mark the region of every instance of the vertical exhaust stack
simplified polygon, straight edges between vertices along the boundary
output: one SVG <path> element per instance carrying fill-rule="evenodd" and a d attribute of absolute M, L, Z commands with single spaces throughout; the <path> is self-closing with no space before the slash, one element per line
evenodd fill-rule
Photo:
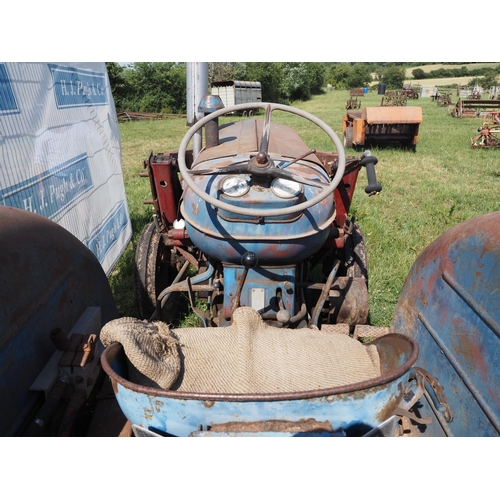
<path fill-rule="evenodd" d="M 198 109 L 206 116 L 225 107 L 222 100 L 218 95 L 205 95 L 202 99 Z M 207 149 L 219 145 L 219 137 L 218 118 L 209 121 L 205 126 L 205 145 Z"/>
<path fill-rule="evenodd" d="M 187 62 L 187 126 L 193 126 L 199 119 L 203 118 L 203 114 L 199 109 L 199 104 L 203 96 L 207 95 L 208 85 L 208 62 Z M 195 159 L 201 150 L 202 146 L 202 131 L 198 130 L 193 138 L 193 158 Z"/>

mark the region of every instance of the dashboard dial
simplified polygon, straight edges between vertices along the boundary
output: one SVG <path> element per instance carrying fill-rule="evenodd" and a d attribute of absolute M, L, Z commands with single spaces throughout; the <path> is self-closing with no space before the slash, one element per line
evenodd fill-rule
<path fill-rule="evenodd" d="M 272 181 L 271 185 L 271 189 L 276 196 L 283 198 L 291 198 L 299 196 L 302 190 L 301 185 L 297 182 L 291 180 L 285 179 L 277 178 Z"/>
<path fill-rule="evenodd" d="M 239 197 L 245 195 L 249 190 L 249 184 L 244 178 L 236 176 L 230 176 L 223 179 L 221 186 L 222 192 L 226 195 L 232 197 Z"/>

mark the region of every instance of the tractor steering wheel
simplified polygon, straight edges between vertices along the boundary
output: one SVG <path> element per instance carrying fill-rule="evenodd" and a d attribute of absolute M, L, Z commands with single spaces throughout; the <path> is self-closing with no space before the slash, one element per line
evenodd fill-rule
<path fill-rule="evenodd" d="M 322 121 L 313 115 L 294 107 L 279 104 L 263 103 L 248 103 L 226 107 L 209 114 L 194 124 L 188 131 L 181 142 L 178 153 L 178 162 L 179 170 L 186 184 L 204 201 L 218 208 L 241 215 L 249 215 L 258 217 L 287 215 L 303 211 L 319 203 L 332 194 L 344 175 L 346 160 L 345 153 L 341 141 L 332 129 Z M 267 150 L 270 124 L 270 115 L 273 110 L 285 111 L 302 117 L 314 123 L 328 135 L 335 145 L 338 153 L 338 165 L 335 175 L 329 184 L 324 184 L 326 187 L 319 194 L 300 204 L 279 209 L 256 209 L 235 206 L 221 201 L 203 191 L 194 181 L 192 176 L 195 172 L 190 171 L 186 165 L 186 153 L 188 145 L 195 133 L 208 122 L 225 114 L 250 109 L 267 109 L 266 118 L 261 146 Z M 307 180 L 302 182 L 310 184 Z"/>

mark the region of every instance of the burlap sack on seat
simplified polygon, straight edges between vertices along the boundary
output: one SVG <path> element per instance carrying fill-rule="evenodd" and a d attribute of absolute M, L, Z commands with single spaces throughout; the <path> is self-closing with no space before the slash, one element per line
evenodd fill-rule
<path fill-rule="evenodd" d="M 298 392 L 335 387 L 364 381 L 380 376 L 380 361 L 376 346 L 366 346 L 346 335 L 326 332 L 311 328 L 293 330 L 269 327 L 255 310 L 243 306 L 234 312 L 231 326 L 218 328 L 189 328 L 168 330 L 165 324 L 158 323 L 148 324 L 138 320 L 132 321 L 136 332 L 140 323 L 147 329 L 156 329 L 156 334 L 170 347 L 164 348 L 162 355 L 151 355 L 151 344 L 146 349 L 148 362 L 157 361 L 162 365 L 159 371 L 170 370 L 170 375 L 159 381 L 151 369 L 146 376 L 165 389 L 199 393 L 238 394 Z M 128 336 L 126 322 L 119 324 L 122 333 L 114 337 L 114 341 L 121 342 L 130 361 L 141 374 L 146 373 L 139 362 L 131 358 L 119 336 Z M 142 340 L 127 341 L 128 350 L 132 344 L 134 349 L 141 346 L 145 339 L 150 343 L 154 336 L 142 334 Z M 168 386 L 163 384 L 171 379 L 178 364 L 169 358 L 176 358 L 180 366 L 175 382 Z M 178 352 L 171 348 L 177 342 Z M 110 342 L 110 336 L 106 335 L 106 341 Z M 156 339 L 156 345 L 164 345 Z"/>
<path fill-rule="evenodd" d="M 109 322 L 102 327 L 99 338 L 105 347 L 117 342 L 122 344 L 127 358 L 128 376 L 130 381 L 138 384 L 156 388 L 169 389 L 176 380 L 181 370 L 181 363 L 176 340 L 171 335 L 168 325 L 159 321 L 151 323 L 130 317 L 124 317 Z"/>

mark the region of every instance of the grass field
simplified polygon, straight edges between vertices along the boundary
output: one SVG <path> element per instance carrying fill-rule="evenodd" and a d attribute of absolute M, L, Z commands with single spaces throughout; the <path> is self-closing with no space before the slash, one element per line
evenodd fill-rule
<path fill-rule="evenodd" d="M 500 210 L 500 150 L 472 150 L 469 145 L 470 138 L 476 135 L 482 118 L 454 118 L 429 98 L 423 98 L 407 103 L 423 107 L 423 116 L 416 153 L 396 147 L 372 147 L 372 154 L 378 157 L 377 176 L 384 189 L 378 196 L 368 198 L 364 191 L 367 173 L 363 170 L 360 175 L 352 206 L 352 215 L 356 216 L 365 236 L 369 263 L 369 279 L 370 323 L 379 326 L 389 326 L 405 279 L 416 257 L 432 241 L 446 230 L 460 222 L 485 213 Z M 135 237 L 109 278 L 121 315 L 136 316 L 133 295 L 133 260 L 137 238 L 145 224 L 151 220 L 152 212 L 142 201 L 150 196 L 148 179 L 139 178 L 143 162 L 151 150 L 155 153 L 176 150 L 187 129 L 185 117 L 160 121 L 127 122 L 120 125 L 123 153 L 123 167 L 125 184 Z M 328 124 L 341 137 L 342 120 L 349 91 L 334 91 L 294 105 L 317 116 Z M 272 118 L 294 126 L 309 145 L 317 149 L 332 150 L 332 146 L 324 134 L 309 122 L 291 115 L 276 113 Z M 381 97 L 374 91 L 361 98 L 363 107 L 380 105 Z M 357 155 L 358 151 L 347 149 L 347 155 Z"/>

